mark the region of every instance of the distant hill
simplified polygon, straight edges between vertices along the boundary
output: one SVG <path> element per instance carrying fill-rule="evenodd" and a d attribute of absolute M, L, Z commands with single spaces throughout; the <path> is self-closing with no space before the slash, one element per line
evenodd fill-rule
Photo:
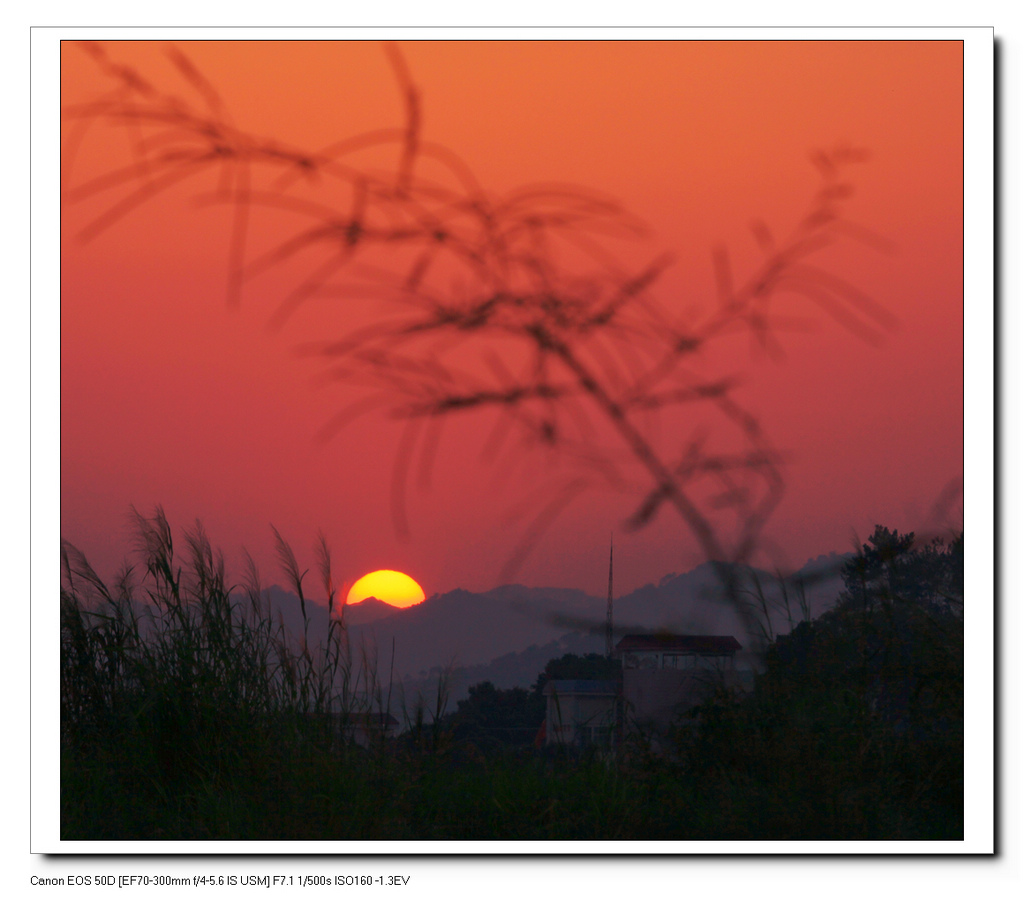
<path fill-rule="evenodd" d="M 374 598 L 370 597 L 355 605 L 344 605 L 344 617 L 346 625 L 355 626 L 367 624 L 399 613 L 403 610 Z"/>
<path fill-rule="evenodd" d="M 269 599 L 271 614 L 275 620 L 280 620 L 294 640 L 301 639 L 303 632 L 303 620 L 298 595 L 275 584 L 263 590 L 264 601 Z M 346 605 L 344 611 L 346 625 L 353 627 L 375 622 L 403 610 L 371 597 L 356 605 Z M 306 597 L 306 615 L 309 622 L 309 639 L 314 642 L 326 637 L 328 622 L 326 605 Z"/>
<path fill-rule="evenodd" d="M 469 686 L 487 678 L 500 687 L 530 686 L 549 660 L 571 651 L 576 654 L 603 650 L 607 600 L 577 590 L 506 585 L 480 594 L 460 589 L 433 596 L 414 608 L 398 609 L 374 599 L 344 609 L 351 650 L 359 658 L 363 652 L 377 659 L 377 677 L 401 681 L 409 704 L 421 693 L 428 703 L 436 699 L 438 677 L 444 674 L 450 682 L 449 706 L 465 696 Z M 734 635 L 748 654 L 759 649 L 759 640 L 750 634 L 751 623 L 743 620 L 735 602 L 726 597 L 715 565 L 706 563 L 687 573 L 669 575 L 614 600 L 614 635 L 662 630 L 678 633 Z M 743 573 L 741 601 L 767 626 L 756 592 L 758 581 L 768 606 L 773 634 L 786 633 L 803 617 L 797 589 L 788 584 L 785 596 L 778 580 L 763 571 Z M 833 554 L 810 561 L 796 575 L 804 580 L 808 616 L 816 617 L 833 604 L 842 586 L 839 570 L 846 556 Z M 303 621 L 297 596 L 275 585 L 266 591 L 275 620 L 280 620 L 294 640 L 302 639 Z M 329 622 L 325 605 L 307 598 L 308 642 L 314 648 L 325 639 Z"/>
<path fill-rule="evenodd" d="M 615 626 L 619 633 L 641 632 L 659 629 L 686 634 L 732 635 L 747 649 L 754 648 L 761 640 L 750 637 L 750 622 L 744 619 L 735 601 L 728 595 L 715 565 L 706 563 L 685 574 L 665 576 L 657 586 L 649 584 L 615 600 Z M 847 556 L 832 554 L 809 561 L 784 587 L 776 577 L 764 571 L 738 570 L 741 591 L 740 601 L 763 627 L 769 623 L 762 610 L 760 596 L 767 602 L 772 634 L 785 633 L 804 617 L 797 581 L 802 584 L 808 616 L 813 619 L 833 605 L 842 586 L 840 569 Z"/>

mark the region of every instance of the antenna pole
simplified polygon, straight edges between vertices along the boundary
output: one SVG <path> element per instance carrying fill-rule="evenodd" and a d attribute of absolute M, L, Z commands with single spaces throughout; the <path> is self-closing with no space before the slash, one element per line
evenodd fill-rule
<path fill-rule="evenodd" d="M 607 611 L 605 634 L 606 638 L 606 657 L 612 658 L 613 619 L 613 535 L 610 542 L 609 569 Z"/>

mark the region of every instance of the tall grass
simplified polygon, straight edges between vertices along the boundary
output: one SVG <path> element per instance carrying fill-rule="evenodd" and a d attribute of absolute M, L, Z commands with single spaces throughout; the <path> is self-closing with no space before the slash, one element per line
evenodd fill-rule
<path fill-rule="evenodd" d="M 291 639 L 262 596 L 257 566 L 248 558 L 245 580 L 237 587 L 227 585 L 222 554 L 214 550 L 200 523 L 184 534 L 184 558 L 179 556 L 168 520 L 159 507 L 151 518 L 134 511 L 137 563 L 125 568 L 110 587 L 100 579 L 80 550 L 62 542 L 61 629 L 61 724 L 63 785 L 90 785 L 102 778 L 130 784 L 113 802 L 131 801 L 135 793 L 155 795 L 172 813 L 180 797 L 227 784 L 262 784 L 284 752 L 339 754 L 353 726 L 367 727 L 368 719 L 387 700 L 372 665 L 364 657 L 361 669 L 349 648 L 343 619 L 330 610 L 327 634 L 315 649 L 309 646 L 307 617 L 302 640 Z M 289 545 L 277 535 L 279 556 L 305 611 L 304 576 Z M 329 551 L 320 538 L 321 573 L 329 603 L 333 604 Z M 75 796 L 62 796 L 64 808 L 75 810 Z"/>

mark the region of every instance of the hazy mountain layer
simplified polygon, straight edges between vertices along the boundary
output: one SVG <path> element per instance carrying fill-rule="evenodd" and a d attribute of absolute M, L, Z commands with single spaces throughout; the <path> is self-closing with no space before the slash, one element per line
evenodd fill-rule
<path fill-rule="evenodd" d="M 426 700 L 436 699 L 439 670 L 451 680 L 450 705 L 473 683 L 488 679 L 500 687 L 529 686 L 550 659 L 569 652 L 603 651 L 607 601 L 577 590 L 506 585 L 480 594 L 460 589 L 433 596 L 419 606 L 401 610 L 372 599 L 344 611 L 353 656 L 376 661 L 376 675 L 382 682 L 403 680 L 408 702 L 421 692 Z M 842 584 L 838 571 L 845 557 L 833 554 L 812 560 L 796 575 L 804 580 L 804 597 L 791 581 L 784 586 L 767 572 L 741 571 L 740 594 L 732 599 L 724 593 L 720 573 L 711 563 L 642 587 L 615 599 L 613 630 L 615 640 L 624 634 L 662 630 L 676 633 L 733 635 L 749 653 L 761 648 L 766 631 L 772 636 L 787 632 L 807 614 L 813 618 L 832 605 Z M 296 640 L 302 639 L 303 621 L 297 596 L 276 586 L 268 590 L 272 612 Z M 326 607 L 307 598 L 308 642 L 313 648 L 325 638 L 328 624 Z"/>

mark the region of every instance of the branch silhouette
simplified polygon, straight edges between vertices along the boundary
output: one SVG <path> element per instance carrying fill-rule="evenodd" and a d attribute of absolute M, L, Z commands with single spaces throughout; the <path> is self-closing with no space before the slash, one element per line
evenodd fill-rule
<path fill-rule="evenodd" d="M 382 407 L 405 424 L 396 460 L 392 492 L 395 527 L 406 532 L 405 498 L 412 469 L 427 483 L 442 428 L 453 416 L 496 414 L 497 423 L 484 451 L 493 459 L 517 432 L 521 445 L 550 454 L 554 484 L 508 564 L 515 570 L 559 513 L 583 491 L 599 486 L 629 493 L 635 501 L 625 526 L 640 530 L 667 508 L 676 514 L 705 557 L 719 565 L 735 603 L 737 574 L 726 565 L 747 564 L 760 549 L 765 525 L 785 495 L 784 454 L 773 446 L 756 415 L 742 405 L 738 377 L 721 373 L 712 353 L 741 331 L 769 354 L 780 357 L 794 299 L 807 299 L 861 340 L 876 343 L 896 324 L 893 315 L 847 280 L 817 262 L 822 251 L 840 242 L 885 248 L 885 242 L 844 216 L 844 205 L 854 190 L 847 173 L 868 154 L 845 144 L 811 156 L 820 180 L 801 221 L 786 235 L 778 236 L 760 219 L 751 225 L 762 259 L 749 273 L 735 273 L 725 248 L 713 252 L 718 299 L 706 314 L 695 314 L 657 289 L 673 258 L 655 251 L 639 269 L 619 261 L 620 246 L 647 242 L 643 225 L 616 201 L 593 189 L 557 183 L 528 185 L 506 193 L 489 192 L 455 151 L 422 136 L 422 95 L 397 44 L 384 45 L 405 112 L 403 124 L 352 135 L 312 151 L 245 131 L 232 122 L 216 89 L 177 47 L 167 51 L 183 82 L 184 98 L 118 63 L 99 44 L 84 45 L 113 88 L 94 101 L 65 108 L 64 115 L 85 124 L 73 135 L 76 143 L 94 123 L 127 128 L 134 161 L 68 190 L 69 203 L 103 195 L 108 205 L 81 232 L 92 240 L 180 181 L 213 178 L 197 198 L 233 208 L 227 297 L 238 305 L 248 282 L 300 258 L 306 270 L 270 317 L 275 328 L 287 323 L 314 296 L 350 300 L 360 294 L 396 304 L 399 314 L 299 348 L 323 361 L 328 378 L 367 388 L 367 396 L 333 418 L 323 434 L 334 434 L 363 413 Z M 303 225 L 268 249 L 252 249 L 250 226 L 256 215 L 272 219 L 285 211 Z M 661 438 L 659 419 L 690 428 L 685 440 Z M 422 162 L 431 161 L 433 177 L 422 176 Z M 375 151 L 374 167 L 358 163 Z M 339 284 L 342 275 L 364 282 Z"/>

